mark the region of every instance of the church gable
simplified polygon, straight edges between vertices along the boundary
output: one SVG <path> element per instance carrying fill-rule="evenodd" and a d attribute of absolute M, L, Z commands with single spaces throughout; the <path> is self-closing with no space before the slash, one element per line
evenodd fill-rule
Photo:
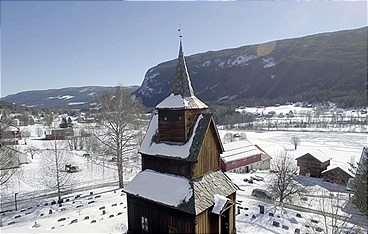
<path fill-rule="evenodd" d="M 205 136 L 202 143 L 198 154 L 196 163 L 193 166 L 192 174 L 194 178 L 199 177 L 203 175 L 208 172 L 218 170 L 220 169 L 220 157 L 219 155 L 223 152 L 222 145 L 216 130 L 216 127 L 212 118 L 211 118 L 209 123 L 205 132 Z"/>

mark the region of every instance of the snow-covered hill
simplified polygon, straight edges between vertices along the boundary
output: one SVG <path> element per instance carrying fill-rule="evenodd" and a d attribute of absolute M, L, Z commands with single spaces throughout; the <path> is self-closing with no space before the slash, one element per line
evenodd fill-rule
<path fill-rule="evenodd" d="M 15 94 L 9 95 L 5 97 L 1 98 L 1 100 L 16 104 L 21 106 L 34 107 L 45 108 L 49 107 L 58 108 L 85 109 L 89 109 L 95 105 L 96 98 L 108 92 L 112 92 L 117 87 L 90 86 L 86 86 L 82 87 L 71 87 L 58 89 L 40 90 L 26 91 Z M 127 88 L 131 92 L 135 91 L 138 87 L 136 86 L 128 86 L 124 88 Z"/>

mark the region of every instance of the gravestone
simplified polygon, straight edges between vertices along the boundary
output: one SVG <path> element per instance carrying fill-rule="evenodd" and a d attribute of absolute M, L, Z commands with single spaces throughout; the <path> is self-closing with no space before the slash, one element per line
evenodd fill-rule
<path fill-rule="evenodd" d="M 276 221 L 273 221 L 272 225 L 278 227 L 280 226 L 280 223 Z"/>
<path fill-rule="evenodd" d="M 262 214 L 264 214 L 264 206 L 263 205 L 259 205 L 261 215 Z"/>

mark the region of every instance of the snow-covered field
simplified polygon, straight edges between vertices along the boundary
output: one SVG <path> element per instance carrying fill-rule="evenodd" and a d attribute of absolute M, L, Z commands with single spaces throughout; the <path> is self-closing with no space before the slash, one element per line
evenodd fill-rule
<path fill-rule="evenodd" d="M 293 131 L 320 131 L 329 132 L 333 131 L 340 132 L 368 132 L 367 124 L 368 116 L 366 108 L 358 109 L 351 109 L 349 110 L 337 108 L 335 105 L 327 106 L 308 107 L 294 104 L 288 105 L 269 106 L 267 107 L 262 106 L 256 107 L 241 107 L 236 109 L 235 111 L 241 113 L 250 113 L 255 115 L 256 119 L 251 123 L 243 123 L 233 125 L 240 128 L 251 129 L 259 129 Z"/>
<path fill-rule="evenodd" d="M 349 162 L 354 164 L 359 161 L 363 147 L 368 145 L 368 135 L 361 133 L 322 132 L 296 132 L 274 131 L 267 132 L 267 131 L 260 132 L 252 131 L 237 131 L 219 130 L 219 133 L 222 138 L 228 132 L 235 134 L 236 133 L 245 133 L 248 141 L 259 146 L 273 158 L 277 157 L 282 151 L 286 151 L 288 155 L 295 158 L 301 156 L 306 153 L 312 153 L 323 154 L 331 158 L 331 165 L 347 165 Z M 294 145 L 290 142 L 293 136 L 300 138 L 300 145 L 298 145 L 296 150 L 294 150 Z"/>
<path fill-rule="evenodd" d="M 94 189 L 92 196 L 89 191 L 81 193 L 72 194 L 67 197 L 69 201 L 65 202 L 62 207 L 50 204 L 53 199 L 42 200 L 19 207 L 17 211 L 12 211 L 1 214 L 1 218 L 2 226 L 0 230 L 3 233 L 84 233 L 124 233 L 127 229 L 127 211 L 126 196 L 121 190 L 116 187 L 106 187 L 102 189 Z M 323 216 L 305 212 L 296 211 L 291 209 L 279 207 L 269 203 L 250 198 L 241 191 L 237 195 L 237 201 L 240 213 L 237 213 L 236 220 L 236 225 L 238 233 L 293 233 L 296 228 L 300 229 L 301 233 L 312 232 L 318 227 L 324 228 Z M 349 228 L 354 228 L 354 232 L 359 233 L 366 233 L 367 228 L 364 223 L 359 225 L 348 225 Z M 265 214 L 260 214 L 259 209 L 259 205 L 265 206 Z M 280 226 L 276 227 L 272 225 L 273 221 L 279 222 Z M 296 215 L 298 213 L 302 216 L 298 218 Z M 274 216 L 269 216 L 270 212 Z M 77 195 L 81 196 L 76 198 Z"/>
<path fill-rule="evenodd" d="M 82 232 L 121 233 L 127 231 L 126 196 L 116 187 L 109 187 L 90 190 L 68 195 L 69 200 L 61 207 L 49 204 L 54 198 L 38 200 L 31 200 L 19 204 L 18 211 L 12 211 L 1 214 L 1 232 L 23 233 L 46 232 Z M 363 147 L 367 145 L 367 135 L 359 133 L 299 132 L 288 132 L 278 131 L 264 132 L 219 130 L 221 138 L 227 133 L 245 133 L 249 141 L 258 145 L 272 157 L 277 157 L 282 151 L 286 151 L 291 157 L 298 157 L 307 152 L 311 153 L 315 152 L 324 154 L 332 158 L 331 165 L 345 165 L 358 161 Z M 228 173 L 229 177 L 242 189 L 237 194 L 238 205 L 247 209 L 241 209 L 236 218 L 238 233 L 293 233 L 296 228 L 300 229 L 301 233 L 312 232 L 313 227 L 317 226 L 322 228 L 323 216 L 287 208 L 275 207 L 274 204 L 254 199 L 250 195 L 254 188 L 265 188 L 270 175 L 269 172 L 256 172 L 255 175 L 262 176 L 266 181 L 256 181 L 251 185 L 243 180 L 255 174 L 240 174 Z M 35 139 L 27 139 L 27 145 L 20 146 L 21 151 L 32 145 L 43 150 L 30 159 L 30 164 L 25 164 L 7 188 L 0 192 L 4 195 L 1 200 L 8 195 L 12 198 L 14 192 L 19 194 L 39 191 L 47 188 L 39 183 L 39 170 L 43 156 L 47 157 L 50 153 L 43 141 Z M 102 165 L 97 161 L 88 161 L 83 155 L 84 151 L 72 151 L 68 156 L 73 163 L 81 168 L 81 172 L 75 173 L 74 184 L 80 186 L 94 184 L 117 180 L 115 166 L 111 164 Z M 309 196 L 305 196 L 306 200 L 294 199 L 290 205 L 308 208 L 317 209 L 320 202 L 320 195 L 326 193 L 340 194 L 341 202 L 348 201 L 348 196 L 344 187 L 321 181 L 320 179 L 303 177 L 302 181 L 308 188 L 310 192 Z M 350 204 L 342 209 L 339 214 L 361 220 L 360 227 L 356 227 L 355 233 L 366 233 L 368 224 L 367 216 L 360 216 L 355 207 Z M 127 181 L 131 180 L 141 168 L 136 161 L 126 167 L 125 177 Z M 296 135 L 300 140 L 300 144 L 295 151 L 290 139 Z M 260 214 L 258 205 L 265 205 L 266 214 Z M 38 125 L 31 129 L 33 137 L 37 134 Z M 280 228 L 272 225 L 273 221 L 280 222 Z M 302 219 L 295 216 L 296 212 L 301 213 Z M 311 223 L 311 219 L 317 220 L 319 224 Z M 76 194 L 81 194 L 80 198 L 75 198 Z M 268 212 L 272 212 L 274 216 L 269 216 Z M 37 221 L 38 227 L 33 227 Z M 53 214 L 48 214 L 51 209 Z M 94 194 L 90 195 L 91 190 Z"/>
<path fill-rule="evenodd" d="M 104 187 L 106 188 L 93 190 L 93 195 L 89 192 L 72 194 L 66 197 L 70 200 L 65 202 L 61 208 L 57 204 L 51 205 L 52 199 L 43 200 L 28 204 L 15 211 L 3 213 L 1 217 L 2 227 L 0 230 L 3 233 L 69 233 L 124 233 L 127 229 L 126 195 L 115 187 Z M 80 198 L 74 198 L 79 194 Z"/>

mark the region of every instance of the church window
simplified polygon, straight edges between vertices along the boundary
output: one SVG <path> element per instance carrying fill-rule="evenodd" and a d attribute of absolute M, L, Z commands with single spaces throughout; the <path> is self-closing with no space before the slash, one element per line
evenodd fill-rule
<path fill-rule="evenodd" d="M 143 216 L 141 218 L 141 224 L 142 232 L 148 232 L 148 218 Z"/>

